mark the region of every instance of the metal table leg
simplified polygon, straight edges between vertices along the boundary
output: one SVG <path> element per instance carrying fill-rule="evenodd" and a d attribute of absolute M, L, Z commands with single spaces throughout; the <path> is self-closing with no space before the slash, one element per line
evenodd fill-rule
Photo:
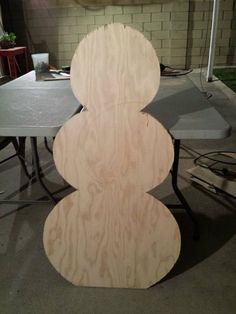
<path fill-rule="evenodd" d="M 172 208 L 184 208 L 192 221 L 194 230 L 193 233 L 193 238 L 195 239 L 199 239 L 199 227 L 198 222 L 193 212 L 182 193 L 181 192 L 178 187 L 178 180 L 177 182 L 178 176 L 179 156 L 180 144 L 180 140 L 175 140 L 174 143 L 174 160 L 172 170 L 171 172 L 172 176 L 172 185 L 175 193 L 181 204 L 177 205 L 167 205 L 167 207 Z"/>
<path fill-rule="evenodd" d="M 18 157 L 21 163 L 23 169 L 27 177 L 30 178 L 30 175 L 27 169 L 25 162 L 25 145 L 26 137 L 19 137 L 19 144 Z M 15 146 L 14 143 L 13 145 Z"/>
<path fill-rule="evenodd" d="M 35 175 L 39 183 L 42 188 L 46 193 L 50 200 L 52 200 L 52 201 L 55 205 L 57 202 L 56 200 L 51 193 L 47 188 L 43 182 L 42 179 L 40 172 L 40 165 L 38 153 L 37 146 L 37 139 L 36 137 L 32 137 L 30 138 L 31 142 L 31 147 L 32 151 L 33 163 L 34 167 Z"/>

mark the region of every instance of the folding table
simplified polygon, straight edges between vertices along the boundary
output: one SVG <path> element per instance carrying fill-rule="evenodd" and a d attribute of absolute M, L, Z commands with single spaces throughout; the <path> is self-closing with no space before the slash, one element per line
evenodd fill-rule
<path fill-rule="evenodd" d="M 62 125 L 71 117 L 82 108 L 82 107 L 73 95 L 69 81 L 35 81 L 35 73 L 32 71 L 25 75 L 1 87 L 0 88 L 0 136 L 30 137 L 34 162 L 37 166 L 36 174 L 38 179 L 46 193 L 53 201 L 55 201 L 50 192 L 43 183 L 40 174 L 37 150 L 37 137 L 54 137 Z M 179 159 L 180 141 L 186 139 L 221 139 L 230 135 L 230 126 L 202 94 L 187 76 L 180 76 L 182 77 L 161 78 L 160 89 L 152 103 L 147 106 L 144 110 L 154 116 L 162 123 L 172 136 L 174 143 L 175 157 L 172 170 L 172 185 L 177 197 L 180 201 L 182 205 L 169 205 L 169 207 L 184 207 L 192 220 L 194 225 L 194 235 L 198 238 L 198 224 L 190 207 L 178 187 L 177 180 Z"/>
<path fill-rule="evenodd" d="M 54 137 L 61 126 L 71 117 L 77 112 L 83 108 L 75 98 L 71 90 L 69 81 L 35 81 L 35 72 L 32 71 L 0 87 L 0 136 L 30 137 L 31 143 L 32 154 L 36 176 L 41 186 L 52 201 L 56 202 L 54 198 L 43 182 L 40 173 L 40 168 L 37 147 L 37 137 Z M 22 199 L 21 203 L 31 203 L 32 200 L 23 201 Z M 7 202 L 5 200 L 1 202 Z"/>
<path fill-rule="evenodd" d="M 145 108 L 145 111 L 157 118 L 169 131 L 173 138 L 175 155 L 172 171 L 172 185 L 176 195 L 181 203 L 180 205 L 172 204 L 166 206 L 170 208 L 184 208 L 192 219 L 194 226 L 194 238 L 199 238 L 198 223 L 189 205 L 178 187 L 177 178 L 178 174 L 179 156 L 180 146 L 181 140 L 188 140 L 199 139 L 203 140 L 214 139 L 220 139 L 228 137 L 231 131 L 231 127 L 223 118 L 200 91 L 193 83 L 188 76 L 180 76 L 178 77 L 162 77 L 161 82 L 160 89 L 152 103 Z"/>

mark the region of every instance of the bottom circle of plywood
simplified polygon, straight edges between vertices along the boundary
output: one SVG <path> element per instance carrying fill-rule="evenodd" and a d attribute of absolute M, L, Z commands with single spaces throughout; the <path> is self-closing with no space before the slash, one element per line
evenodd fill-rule
<path fill-rule="evenodd" d="M 64 278 L 76 285 L 86 286 L 132 288 L 146 288 L 157 282 L 167 274 L 176 262 L 180 251 L 180 234 L 178 226 L 170 211 L 159 201 L 147 194 L 135 191 L 128 191 L 124 192 L 112 190 L 99 193 L 91 188 L 90 191 L 77 191 L 69 195 L 56 205 L 47 218 L 45 225 L 43 238 L 45 251 L 51 263 Z"/>

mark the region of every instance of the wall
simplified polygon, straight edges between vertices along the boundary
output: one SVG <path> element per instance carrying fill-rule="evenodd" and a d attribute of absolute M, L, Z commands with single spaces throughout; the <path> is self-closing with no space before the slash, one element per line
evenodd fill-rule
<path fill-rule="evenodd" d="M 173 1 L 163 0 L 156 4 L 147 5 L 125 6 L 108 6 L 86 7 L 82 6 L 75 0 L 30 0 L 23 1 L 24 21 L 24 30 L 27 34 L 30 52 L 50 51 L 50 62 L 58 67 L 69 64 L 78 43 L 87 33 L 100 25 L 113 22 L 120 22 L 133 27 L 141 31 L 152 43 L 158 55 L 160 62 L 178 67 L 198 67 L 202 64 L 206 64 L 207 61 L 211 23 L 212 0 L 201 1 L 197 0 L 179 0 Z M 236 17 L 235 13 L 236 7 L 235 0 L 221 0 L 218 33 L 217 37 L 216 60 L 216 65 L 236 64 L 235 50 L 236 28 Z M 22 22 L 16 12 L 15 17 L 15 29 L 22 27 Z"/>

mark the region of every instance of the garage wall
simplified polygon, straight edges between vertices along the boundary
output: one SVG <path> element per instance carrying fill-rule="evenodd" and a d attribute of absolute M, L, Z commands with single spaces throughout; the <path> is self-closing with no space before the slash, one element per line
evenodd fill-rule
<path fill-rule="evenodd" d="M 30 52 L 50 51 L 50 62 L 58 67 L 69 64 L 79 41 L 89 32 L 101 25 L 114 22 L 120 22 L 138 29 L 151 41 L 161 62 L 176 67 L 198 67 L 206 64 L 208 55 L 209 39 L 211 24 L 212 1 L 184 0 L 171 1 L 167 0 L 161 0 L 154 4 L 126 6 L 83 6 L 76 0 L 30 0 L 22 1 L 23 13 L 24 17 L 20 18 L 16 11 L 13 16 L 15 28 L 19 33 L 19 39 L 22 26 L 22 18 L 24 18 L 24 31 L 27 35 L 27 41 Z M 235 50 L 236 42 L 236 0 L 221 0 L 218 33 L 217 37 L 216 60 L 216 65 L 236 64 Z"/>

